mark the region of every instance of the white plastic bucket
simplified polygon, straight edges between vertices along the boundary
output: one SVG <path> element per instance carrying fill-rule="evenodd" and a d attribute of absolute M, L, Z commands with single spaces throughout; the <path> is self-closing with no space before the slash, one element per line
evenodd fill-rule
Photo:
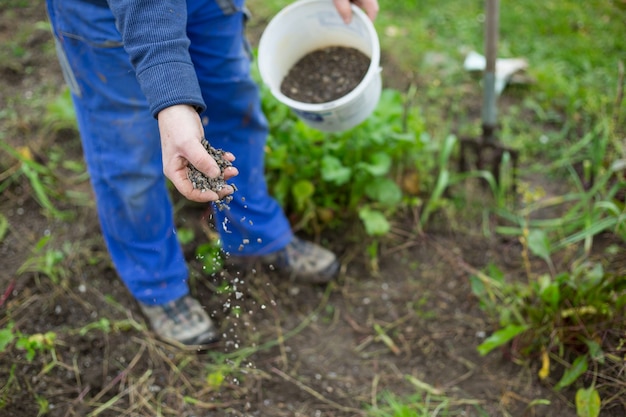
<path fill-rule="evenodd" d="M 261 37 L 258 52 L 258 64 L 261 77 L 275 98 L 292 109 L 303 121 L 312 127 L 324 131 L 341 131 L 349 129 L 364 121 L 374 110 L 379 100 L 382 87 L 380 72 L 380 48 L 378 36 L 372 23 L 365 13 L 356 6 L 352 6 L 353 17 L 350 24 L 346 25 L 341 18 L 331 0 L 299 0 L 282 9 L 269 23 Z M 329 102 L 317 104 L 299 102 L 282 94 L 280 88 L 284 78 L 297 61 L 312 51 L 331 46 L 352 47 L 370 57 L 370 65 L 366 74 L 358 86 L 344 96 Z"/>

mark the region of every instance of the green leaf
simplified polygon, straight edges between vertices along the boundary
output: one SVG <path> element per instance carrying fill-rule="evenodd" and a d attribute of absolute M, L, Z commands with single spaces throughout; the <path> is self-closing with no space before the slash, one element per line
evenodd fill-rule
<path fill-rule="evenodd" d="M 576 406 L 576 410 L 578 417 L 598 417 L 600 412 L 601 404 L 601 400 L 599 395 L 597 391 L 593 386 L 588 388 L 580 388 L 576 393 L 575 400 Z"/>
<path fill-rule="evenodd" d="M 388 221 L 382 212 L 365 207 L 359 210 L 359 217 L 364 224 L 367 234 L 371 236 L 380 236 L 388 233 L 390 229 L 390 225 Z"/>
<path fill-rule="evenodd" d="M 202 264 L 202 269 L 205 274 L 210 275 L 217 272 L 221 270 L 223 266 L 223 261 L 221 249 L 219 245 L 214 242 L 207 242 L 207 243 L 200 245 L 196 248 L 196 259 L 200 260 Z"/>
<path fill-rule="evenodd" d="M 382 203 L 387 206 L 394 206 L 400 203 L 402 199 L 402 192 L 399 186 L 392 180 L 388 178 L 376 178 L 365 188 L 365 194 L 370 198 L 375 201 Z"/>
<path fill-rule="evenodd" d="M 207 376 L 206 381 L 208 386 L 213 389 L 219 389 L 222 385 L 224 381 L 225 377 L 221 370 L 217 370 L 217 371 L 209 373 Z"/>
<path fill-rule="evenodd" d="M 498 266 L 491 262 L 487 265 L 486 271 L 487 275 L 495 281 L 499 283 L 503 283 L 505 278 L 505 274 L 504 273 Z"/>
<path fill-rule="evenodd" d="M 343 166 L 340 160 L 334 157 L 328 155 L 323 157 L 322 162 L 321 160 L 322 177 L 325 181 L 333 183 L 337 185 L 342 185 L 346 183 L 350 179 L 351 175 L 351 169 Z"/>
<path fill-rule="evenodd" d="M 45 123 L 54 126 L 58 129 L 65 128 L 76 128 L 76 116 L 69 88 L 65 88 L 63 92 L 53 100 L 48 103 L 46 107 L 46 112 L 44 118 Z"/>
<path fill-rule="evenodd" d="M 470 287 L 472 291 L 473 294 L 480 298 L 484 295 L 485 291 L 485 286 L 483 282 L 477 276 L 473 275 L 469 277 L 470 283 Z"/>
<path fill-rule="evenodd" d="M 311 181 L 305 180 L 298 180 L 292 187 L 292 194 L 296 203 L 296 207 L 298 211 L 302 211 L 307 205 L 307 204 L 311 199 L 315 191 L 315 187 Z"/>
<path fill-rule="evenodd" d="M 548 239 L 547 234 L 542 230 L 534 229 L 530 230 L 528 238 L 528 246 L 532 253 L 540 257 L 550 263 L 550 256 L 551 250 L 550 243 Z"/>
<path fill-rule="evenodd" d="M 283 169 L 287 163 L 288 155 L 288 147 L 285 145 L 281 145 L 274 147 L 270 148 L 266 153 L 266 165 L 268 168 Z"/>
<path fill-rule="evenodd" d="M 573 363 L 571 367 L 565 371 L 561 379 L 555 386 L 555 390 L 559 390 L 570 385 L 578 379 L 582 375 L 587 371 L 588 365 L 587 356 L 583 355 L 576 358 Z"/>
<path fill-rule="evenodd" d="M 523 332 L 529 328 L 525 325 L 519 325 L 509 324 L 508 326 L 495 332 L 490 336 L 482 343 L 477 348 L 479 353 L 484 356 L 494 349 L 507 343 L 515 337 Z"/>
<path fill-rule="evenodd" d="M 11 324 L 8 328 L 1 329 L 0 332 L 0 353 L 5 351 L 6 347 L 14 340 L 15 336 L 12 329 L 12 328 Z"/>
<path fill-rule="evenodd" d="M 538 280 L 539 284 L 539 294 L 541 299 L 547 304 L 554 309 L 557 309 L 560 299 L 560 291 L 558 283 L 552 280 L 549 275 L 546 274 L 541 276 Z"/>
<path fill-rule="evenodd" d="M 0 242 L 2 242 L 7 233 L 9 224 L 7 218 L 2 214 L 0 214 Z"/>
<path fill-rule="evenodd" d="M 373 154 L 369 162 L 369 163 L 363 165 L 365 170 L 369 172 L 371 175 L 379 177 L 385 175 L 389 172 L 392 162 L 391 157 L 387 153 L 379 152 L 380 153 Z"/>
<path fill-rule="evenodd" d="M 184 245 L 192 242 L 195 236 L 194 232 L 192 229 L 188 228 L 179 228 L 176 230 L 176 234 L 180 243 Z"/>
<path fill-rule="evenodd" d="M 589 355 L 591 359 L 599 363 L 603 364 L 605 359 L 604 353 L 600 344 L 595 341 L 590 339 L 586 339 L 585 342 L 589 350 Z"/>

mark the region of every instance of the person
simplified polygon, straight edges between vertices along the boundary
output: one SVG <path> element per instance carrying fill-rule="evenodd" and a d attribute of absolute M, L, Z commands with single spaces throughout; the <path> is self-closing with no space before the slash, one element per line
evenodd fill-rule
<path fill-rule="evenodd" d="M 189 163 L 212 179 L 222 174 L 216 162 L 200 143 L 205 137 L 213 147 L 225 150 L 225 158 L 234 164 L 223 171 L 223 178 L 236 183 L 237 193 L 225 210 L 213 210 L 223 249 L 232 263 L 256 261 L 281 269 L 295 279 L 317 283 L 331 281 L 338 271 L 339 261 L 331 251 L 295 236 L 279 204 L 269 195 L 264 176 L 264 149 L 268 128 L 260 103 L 258 87 L 250 76 L 251 55 L 244 33 L 247 10 L 242 0 L 47 0 L 47 9 L 63 74 L 71 91 L 85 158 L 95 195 L 98 215 L 105 243 L 117 272 L 158 336 L 188 345 L 208 344 L 218 339 L 215 326 L 199 302 L 189 295 L 188 269 L 177 237 L 166 177 L 185 198 L 198 202 L 215 202 L 233 193 L 232 184 L 216 192 L 196 190 L 186 175 Z M 345 23 L 351 20 L 350 0 L 331 0 Z M 357 0 L 357 4 L 374 20 L 378 11 L 378 0 Z"/>

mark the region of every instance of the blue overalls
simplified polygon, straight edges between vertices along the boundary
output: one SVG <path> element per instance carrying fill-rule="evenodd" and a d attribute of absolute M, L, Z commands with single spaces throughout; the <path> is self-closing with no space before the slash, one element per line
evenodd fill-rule
<path fill-rule="evenodd" d="M 175 230 L 172 207 L 162 169 L 159 131 L 123 46 L 111 12 L 101 0 L 48 0 L 48 10 L 64 74 L 72 92 L 85 157 L 95 195 L 103 236 L 118 273 L 136 300 L 148 304 L 162 304 L 188 294 L 188 271 Z M 194 64 L 207 110 L 201 116 L 205 126 L 205 136 L 213 146 L 232 152 L 240 174 L 231 180 L 238 188 L 228 210 L 214 210 L 214 217 L 224 250 L 233 255 L 262 255 L 281 249 L 293 239 L 290 226 L 277 202 L 269 196 L 264 176 L 264 149 L 267 132 L 267 122 L 261 110 L 257 86 L 250 77 L 250 58 L 244 33 L 243 0 L 187 0 L 187 35 L 191 42 L 189 51 Z"/>

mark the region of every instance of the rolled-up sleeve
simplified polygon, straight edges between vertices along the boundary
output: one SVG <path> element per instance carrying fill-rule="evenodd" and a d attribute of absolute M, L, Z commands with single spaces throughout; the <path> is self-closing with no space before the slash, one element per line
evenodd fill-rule
<path fill-rule="evenodd" d="M 110 8 L 116 20 L 116 25 L 122 36 L 125 49 L 129 55 L 143 92 L 148 100 L 152 114 L 156 117 L 160 111 L 173 105 L 182 104 L 192 105 L 201 111 L 206 107 L 202 97 L 196 73 L 189 52 L 189 40 L 186 34 L 187 12 L 186 0 L 107 0 Z"/>

